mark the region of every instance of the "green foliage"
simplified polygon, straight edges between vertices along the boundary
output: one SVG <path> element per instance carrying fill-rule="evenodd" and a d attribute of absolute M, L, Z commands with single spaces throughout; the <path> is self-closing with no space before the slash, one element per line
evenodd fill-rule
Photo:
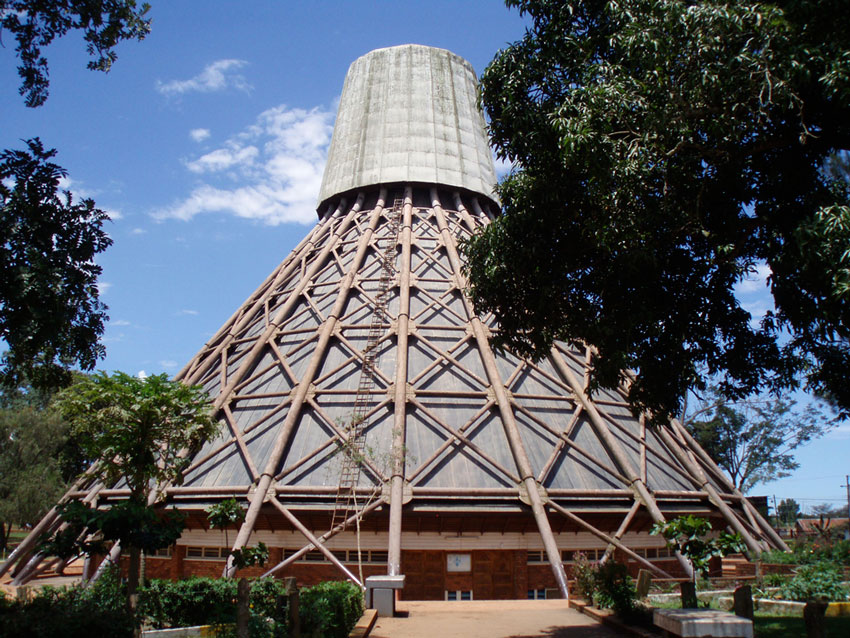
<path fill-rule="evenodd" d="M 574 563 L 572 573 L 575 583 L 576 593 L 587 601 L 592 601 L 596 585 L 596 580 L 597 566 L 588 559 L 586 554 L 582 552 L 577 552 L 574 557 Z"/>
<path fill-rule="evenodd" d="M 747 493 L 754 485 L 789 476 L 800 464 L 794 460 L 793 452 L 798 448 L 821 436 L 836 423 L 826 418 L 821 409 L 813 402 L 799 409 L 795 400 L 764 395 L 738 401 L 730 401 L 716 388 L 710 388 L 697 407 L 686 416 L 684 423 L 703 448 L 731 477 L 738 489 Z"/>
<path fill-rule="evenodd" d="M 245 518 L 245 509 L 237 502 L 235 498 L 230 498 L 210 506 L 206 510 L 209 523 L 211 528 L 226 529 L 228 526 L 241 524 Z"/>
<path fill-rule="evenodd" d="M 233 579 L 219 579 L 195 577 L 179 581 L 153 580 L 140 589 L 138 613 L 148 623 L 157 628 L 170 627 L 182 627 L 207 624 L 218 624 L 223 625 L 235 622 L 237 589 L 238 582 Z M 254 615 L 279 621 L 285 620 L 277 617 L 277 597 L 286 594 L 283 582 L 270 578 L 252 580 L 249 601 Z"/>
<path fill-rule="evenodd" d="M 117 372 L 111 375 L 101 372 L 84 379 L 61 392 L 56 401 L 59 410 L 72 426 L 74 435 L 89 458 L 100 461 L 96 470 L 106 484 L 113 485 L 120 479 L 125 480 L 134 500 L 145 503 L 152 483 L 181 483 L 181 473 L 186 461 L 180 454 L 184 448 L 191 449 L 217 433 L 218 426 L 210 414 L 208 397 L 202 388 L 172 381 L 164 374 L 140 378 Z"/>
<path fill-rule="evenodd" d="M 785 552 L 777 550 L 766 552 L 761 555 L 761 560 L 767 563 L 792 564 L 804 565 L 822 562 L 829 562 L 850 567 L 850 541 L 840 539 L 804 538 L 798 538 L 791 546 L 791 552 Z"/>
<path fill-rule="evenodd" d="M 0 153 L 0 324 L 0 337 L 8 347 L 0 366 L 0 381 L 13 388 L 27 380 L 40 389 L 65 385 L 72 379 L 68 368 L 75 364 L 86 370 L 92 369 L 105 350 L 98 340 L 103 333 L 106 307 L 100 302 L 96 281 L 102 270 L 94 258 L 113 243 L 102 226 L 110 217 L 89 198 L 75 203 L 70 192 L 59 190 L 59 181 L 68 173 L 51 161 L 57 151 L 46 150 L 38 138 L 26 140 L 27 150 L 7 150 Z M 0 16 L 4 5 L 11 4 L 0 0 Z M 0 20 L 6 22 L 11 14 L 6 13 Z"/>
<path fill-rule="evenodd" d="M 620 616 L 626 616 L 634 610 L 637 597 L 636 589 L 625 564 L 610 560 L 599 566 L 595 576 L 596 585 L 594 599 L 599 606 L 612 609 Z"/>
<path fill-rule="evenodd" d="M 740 536 L 726 532 L 721 532 L 717 536 L 708 538 L 713 528 L 708 520 L 691 515 L 687 515 L 661 523 L 656 523 L 651 530 L 651 534 L 661 534 L 665 539 L 668 547 L 677 551 L 691 562 L 694 572 L 694 583 L 698 575 L 707 575 L 711 558 L 744 551 L 744 545 Z"/>
<path fill-rule="evenodd" d="M 340 582 L 326 582 L 301 590 L 300 613 L 302 631 L 304 635 L 312 635 L 316 633 L 326 638 L 346 638 L 363 611 L 363 602 L 362 591 L 350 581 Z"/>
<path fill-rule="evenodd" d="M 820 562 L 801 566 L 795 572 L 794 577 L 780 587 L 780 596 L 784 599 L 805 602 L 812 600 L 823 599 L 831 601 L 841 601 L 850 600 L 850 593 L 842 584 L 842 575 L 839 569 L 835 564 L 827 562 Z"/>
<path fill-rule="evenodd" d="M 41 540 L 41 550 L 46 553 L 64 558 L 70 558 L 80 553 L 93 554 L 106 554 L 109 542 L 119 541 L 123 547 L 134 547 L 149 553 L 173 545 L 180 537 L 185 527 L 186 515 L 176 509 L 152 508 L 132 500 L 119 502 L 107 509 L 93 508 L 79 501 L 70 501 L 57 507 L 67 527 Z M 86 540 L 85 530 L 94 536 Z"/>
<path fill-rule="evenodd" d="M 799 505 L 794 499 L 783 499 L 777 506 L 776 516 L 783 525 L 793 525 L 799 517 L 801 512 Z"/>
<path fill-rule="evenodd" d="M 244 547 L 230 551 L 229 555 L 233 557 L 233 564 L 239 569 L 251 566 L 261 566 L 265 564 L 268 559 L 269 553 L 267 546 L 260 541 L 257 546 L 251 547 Z"/>
<path fill-rule="evenodd" d="M 104 575 L 105 580 L 88 589 L 76 587 L 57 589 L 46 587 L 29 602 L 7 601 L 0 605 L 0 635 L 22 638 L 52 638 L 59 635 L 65 638 L 89 638 L 93 636 L 128 637 L 133 636 L 132 621 L 126 610 L 120 586 L 115 575 Z"/>
<path fill-rule="evenodd" d="M 40 399 L 30 403 L 20 398 L 10 399 L 7 395 L 0 410 L 0 552 L 4 549 L 13 524 L 20 526 L 34 525 L 61 496 L 69 479 L 75 474 L 78 462 L 69 437 L 69 427 L 58 415 L 42 406 Z"/>
<path fill-rule="evenodd" d="M 28 107 L 37 107 L 44 103 L 48 95 L 48 64 L 41 51 L 42 47 L 47 47 L 55 38 L 60 37 L 73 30 L 80 30 L 86 43 L 86 49 L 91 59 L 88 64 L 89 69 L 107 72 L 117 57 L 113 49 L 121 40 L 130 39 L 142 40 L 150 31 L 150 20 L 144 17 L 150 7 L 146 2 L 138 10 L 134 0 L 15 0 L 0 0 L 0 30 L 13 34 L 17 44 L 15 51 L 20 61 L 18 72 L 22 82 L 18 92 L 23 96 Z"/>
<path fill-rule="evenodd" d="M 514 161 L 515 169 L 497 186 L 504 214 L 465 245 L 470 290 L 477 312 L 492 312 L 501 328 L 499 343 L 521 354 L 542 358 L 555 340 L 594 346 L 590 389 L 617 387 L 626 368 L 637 371 L 628 396 L 634 411 L 647 409 L 657 424 L 679 414 L 684 395 L 707 378 L 719 378 L 724 395 L 740 398 L 759 390 L 794 387 L 802 375 L 809 390 L 827 396 L 846 413 L 850 407 L 846 370 L 850 365 L 850 187 L 845 174 L 823 169 L 835 154 L 850 147 L 850 34 L 834 17 L 846 13 L 843 0 L 805 0 L 789 3 L 653 0 L 606 2 L 508 0 L 530 23 L 523 39 L 500 51 L 481 76 L 482 103 L 498 158 Z M 737 299 L 734 287 L 759 269 L 770 272 L 767 284 L 776 306 L 757 326 Z"/>
<path fill-rule="evenodd" d="M 207 624 L 222 624 L 235 622 L 236 596 L 237 581 L 230 579 L 217 579 L 193 577 L 188 579 L 177 581 L 152 580 L 139 589 L 139 600 L 138 613 L 156 628 L 171 627 L 182 627 Z"/>
<path fill-rule="evenodd" d="M 789 580 L 789 576 L 785 574 L 775 573 L 764 574 L 762 580 L 764 587 L 778 587 L 783 585 Z"/>

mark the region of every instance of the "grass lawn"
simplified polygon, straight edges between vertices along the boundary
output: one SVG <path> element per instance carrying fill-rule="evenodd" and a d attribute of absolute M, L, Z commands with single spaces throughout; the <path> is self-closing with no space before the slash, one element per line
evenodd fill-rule
<path fill-rule="evenodd" d="M 755 638 L 793 638 L 806 636 L 805 625 L 802 617 L 777 616 L 756 614 L 754 621 L 754 632 Z M 828 637 L 842 638 L 850 635 L 850 617 L 826 617 L 826 632 Z"/>
<path fill-rule="evenodd" d="M 11 533 L 8 541 L 10 545 L 14 548 L 18 544 L 29 534 L 28 530 L 23 530 L 15 528 Z M 4 560 L 6 558 L 6 554 L 11 552 L 0 552 L 0 560 Z"/>

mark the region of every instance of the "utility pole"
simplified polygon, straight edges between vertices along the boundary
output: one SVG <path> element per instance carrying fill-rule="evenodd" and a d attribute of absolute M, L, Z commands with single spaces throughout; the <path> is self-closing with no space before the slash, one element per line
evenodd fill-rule
<path fill-rule="evenodd" d="M 847 494 L 848 512 L 847 510 L 848 517 L 848 521 L 850 524 L 850 475 L 845 475 L 845 484 L 841 486 L 847 488 Z"/>

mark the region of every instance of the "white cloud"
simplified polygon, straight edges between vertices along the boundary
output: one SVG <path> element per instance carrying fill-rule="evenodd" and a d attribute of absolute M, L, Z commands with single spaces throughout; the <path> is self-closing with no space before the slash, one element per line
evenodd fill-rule
<path fill-rule="evenodd" d="M 145 370 L 139 370 L 137 373 L 137 378 L 144 380 L 148 376 Z"/>
<path fill-rule="evenodd" d="M 100 296 L 106 295 L 113 285 L 112 283 L 108 282 L 100 281 L 96 283 L 98 290 Z"/>
<path fill-rule="evenodd" d="M 290 222 L 307 223 L 315 219 L 315 201 L 320 185 L 332 129 L 333 112 L 318 107 L 311 110 L 290 109 L 283 105 L 262 112 L 255 122 L 222 146 L 187 163 L 188 170 L 207 178 L 187 196 L 164 209 L 154 212 L 154 217 L 188 220 L 201 213 L 223 212 L 273 225 Z"/>
<path fill-rule="evenodd" d="M 200 313 L 196 310 L 188 309 L 182 309 L 176 314 L 179 315 L 189 315 L 194 316 L 199 314 Z"/>
<path fill-rule="evenodd" d="M 127 320 L 119 319 L 117 320 L 110 320 L 109 324 L 112 326 L 130 326 L 131 322 Z"/>
<path fill-rule="evenodd" d="M 234 59 L 224 59 L 213 62 L 197 75 L 187 80 L 174 80 L 163 83 L 158 81 L 156 87 L 159 92 L 168 95 L 179 95 L 190 92 L 212 92 L 225 90 L 230 87 L 247 92 L 252 88 L 245 78 L 235 71 L 247 65 L 247 61 Z"/>
<path fill-rule="evenodd" d="M 747 275 L 736 287 L 736 291 L 741 294 L 746 294 L 763 292 L 767 290 L 767 278 L 773 273 L 768 265 L 763 263 L 756 266 L 755 271 Z"/>
<path fill-rule="evenodd" d="M 159 361 L 159 365 L 163 368 L 168 369 L 173 369 L 178 367 L 178 363 L 176 361 L 170 360 L 161 360 L 163 361 Z"/>
<path fill-rule="evenodd" d="M 232 147 L 219 149 L 206 154 L 193 161 L 187 163 L 187 167 L 191 171 L 195 173 L 215 172 L 225 170 L 237 165 L 247 166 L 253 163 L 259 152 L 255 146 L 239 147 L 231 144 Z"/>
<path fill-rule="evenodd" d="M 146 234 L 147 230 L 137 227 L 132 229 L 131 234 L 137 235 Z"/>
<path fill-rule="evenodd" d="M 191 139 L 196 142 L 201 142 L 209 138 L 211 134 L 210 129 L 200 128 L 193 129 L 188 133 Z"/>
<path fill-rule="evenodd" d="M 123 218 L 122 212 L 112 209 L 102 209 L 107 213 L 111 220 L 118 220 Z"/>

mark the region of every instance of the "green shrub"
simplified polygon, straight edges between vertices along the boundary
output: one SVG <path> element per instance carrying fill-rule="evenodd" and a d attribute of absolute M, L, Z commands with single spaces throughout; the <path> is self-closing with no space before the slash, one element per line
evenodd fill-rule
<path fill-rule="evenodd" d="M 155 628 L 172 627 L 185 627 L 199 625 L 232 623 L 235 619 L 235 610 L 237 581 L 230 579 L 220 579 L 194 577 L 179 581 L 151 580 L 139 593 L 138 612 Z"/>
<path fill-rule="evenodd" d="M 5 601 L 0 607 L 0 636 L 14 636 L 18 638 L 52 638 L 58 636 L 65 638 L 90 638 L 96 636 L 106 636 L 121 638 L 132 636 L 132 620 L 125 608 L 123 596 L 118 596 L 116 606 L 114 592 L 109 590 L 115 583 L 107 583 L 96 589 L 88 590 L 77 587 L 57 589 L 46 587 L 29 602 Z"/>
<path fill-rule="evenodd" d="M 825 538 L 803 538 L 796 541 L 793 545 L 790 552 L 786 552 L 779 550 L 772 550 L 761 555 L 761 561 L 769 563 L 806 565 L 824 561 L 830 561 L 841 565 L 850 566 L 850 541 Z"/>
<path fill-rule="evenodd" d="M 765 587 L 780 587 L 789 581 L 789 576 L 785 574 L 777 573 L 768 573 L 770 574 L 765 574 L 762 580 Z"/>
<path fill-rule="evenodd" d="M 841 583 L 842 577 L 838 568 L 835 564 L 827 562 L 822 562 L 809 565 L 802 565 L 796 571 L 794 577 L 780 587 L 780 596 L 785 599 L 803 602 L 824 598 L 831 601 L 842 601 L 848 599 L 848 593 Z"/>
<path fill-rule="evenodd" d="M 171 627 L 183 627 L 208 624 L 226 624 L 235 622 L 237 590 L 237 581 L 233 579 L 221 579 L 195 577 L 176 582 L 152 579 L 140 592 L 139 613 L 155 628 Z M 282 582 L 272 578 L 262 578 L 251 581 L 250 603 L 254 614 L 262 618 L 277 619 L 276 598 L 286 590 Z"/>
<path fill-rule="evenodd" d="M 637 595 L 634 585 L 627 568 L 624 564 L 609 560 L 598 567 L 595 578 L 596 585 L 595 594 L 595 599 L 601 607 L 613 609 L 617 615 L 625 616 L 633 611 Z"/>
<path fill-rule="evenodd" d="M 354 625 L 363 613 L 363 598 L 361 589 L 349 581 L 323 582 L 313 587 L 302 589 L 300 593 L 300 617 L 303 635 L 317 633 L 325 638 L 346 638 Z"/>
<path fill-rule="evenodd" d="M 573 574 L 575 581 L 575 588 L 577 594 L 589 602 L 592 602 L 596 584 L 596 578 L 597 566 L 588 559 L 586 554 L 582 552 L 577 552 L 574 557 Z"/>

